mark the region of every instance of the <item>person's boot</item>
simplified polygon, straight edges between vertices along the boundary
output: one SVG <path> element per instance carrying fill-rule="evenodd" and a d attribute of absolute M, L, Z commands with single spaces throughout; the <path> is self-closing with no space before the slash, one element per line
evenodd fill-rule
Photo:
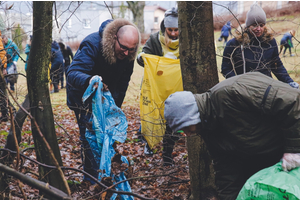
<path fill-rule="evenodd" d="M 144 147 L 144 154 L 147 156 L 153 156 L 153 152 L 151 148 L 149 146 L 146 140 L 146 143 Z"/>

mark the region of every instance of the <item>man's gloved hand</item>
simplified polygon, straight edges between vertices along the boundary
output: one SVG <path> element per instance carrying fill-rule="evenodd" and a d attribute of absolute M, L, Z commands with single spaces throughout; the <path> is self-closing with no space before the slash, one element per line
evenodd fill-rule
<path fill-rule="evenodd" d="M 284 153 L 283 157 L 282 158 L 282 167 L 284 171 L 288 171 L 300 166 L 300 153 Z"/>
<path fill-rule="evenodd" d="M 295 82 L 289 82 L 291 83 L 287 83 L 292 87 L 298 89 L 299 88 L 299 84 Z"/>
<path fill-rule="evenodd" d="M 16 67 L 17 66 L 17 62 L 15 61 L 13 61 L 13 63 Z"/>

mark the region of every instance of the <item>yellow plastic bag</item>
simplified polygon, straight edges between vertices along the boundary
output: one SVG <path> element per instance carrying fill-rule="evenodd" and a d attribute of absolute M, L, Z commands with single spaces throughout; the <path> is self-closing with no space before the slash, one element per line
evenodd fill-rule
<path fill-rule="evenodd" d="M 140 99 L 141 132 L 151 148 L 162 140 L 162 138 L 165 133 L 164 106 L 164 102 L 169 95 L 177 91 L 183 91 L 182 78 L 180 64 L 180 60 L 176 58 L 176 60 L 158 56 L 147 54 L 142 55 L 144 62 L 144 75 L 141 92 Z"/>

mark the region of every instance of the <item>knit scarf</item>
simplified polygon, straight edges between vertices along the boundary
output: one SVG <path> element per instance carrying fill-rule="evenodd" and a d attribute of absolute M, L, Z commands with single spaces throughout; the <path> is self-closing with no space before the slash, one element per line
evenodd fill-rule
<path fill-rule="evenodd" d="M 165 37 L 160 30 L 159 36 L 159 40 L 161 44 L 163 52 L 163 56 L 168 57 L 170 56 L 164 56 L 167 54 L 172 54 L 177 58 L 179 58 L 179 39 L 175 40 L 172 40 L 170 44 L 167 46 L 166 47 L 165 41 Z"/>

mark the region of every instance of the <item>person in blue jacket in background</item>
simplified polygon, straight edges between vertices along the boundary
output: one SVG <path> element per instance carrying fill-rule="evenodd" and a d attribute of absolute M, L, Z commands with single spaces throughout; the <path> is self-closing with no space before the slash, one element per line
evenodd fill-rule
<path fill-rule="evenodd" d="M 12 74 L 17 73 L 17 62 L 19 58 L 19 50 L 16 44 L 9 38 L 5 35 L 4 36 L 3 34 L 2 39 L 7 55 L 7 72 L 8 74 Z M 17 76 L 10 76 L 6 78 L 6 82 L 10 84 L 10 89 L 13 93 L 15 90 L 14 84 L 17 82 Z"/>
<path fill-rule="evenodd" d="M 299 84 L 293 81 L 293 80 L 289 75 L 282 62 L 279 57 L 278 48 L 276 41 L 266 27 L 266 15 L 263 9 L 255 2 L 250 8 L 247 14 L 245 30 L 244 30 L 234 38 L 229 41 L 226 46 L 223 53 L 223 58 L 221 67 L 222 73 L 225 78 L 229 78 L 244 73 L 257 71 L 262 73 L 272 78 L 271 71 L 277 78 L 277 79 L 285 83 L 287 83 L 292 87 L 299 88 Z"/>
<path fill-rule="evenodd" d="M 51 45 L 51 63 L 50 74 L 50 78 L 54 88 L 54 92 L 59 92 L 59 87 L 58 89 L 60 71 L 63 67 L 64 62 L 62 53 L 58 44 L 56 41 L 53 41 Z"/>
<path fill-rule="evenodd" d="M 30 50 L 31 46 L 32 39 L 32 35 L 30 35 L 30 40 L 28 44 L 26 44 L 25 50 L 25 54 L 28 56 L 26 56 L 25 71 L 27 71 L 27 65 L 29 57 Z"/>
<path fill-rule="evenodd" d="M 73 60 L 73 53 L 70 47 L 71 46 L 69 46 L 65 44 L 61 41 L 58 43 L 59 45 L 64 58 L 64 64 L 63 68 L 60 72 L 60 76 L 61 88 L 64 88 L 64 77 L 65 73 L 67 70 L 71 62 L 71 60 L 72 58 Z M 71 59 L 69 58 L 71 57 Z"/>
<path fill-rule="evenodd" d="M 222 27 L 221 32 L 221 34 L 219 39 L 220 43 L 224 37 L 224 47 L 227 43 L 227 41 L 230 34 L 232 37 L 231 28 L 231 22 L 229 21 Z"/>
<path fill-rule="evenodd" d="M 291 53 L 291 49 L 293 46 L 292 39 L 295 35 L 295 30 L 290 30 L 290 31 L 284 34 L 281 40 L 280 45 L 280 51 L 279 55 L 282 51 L 282 50 L 284 46 L 283 57 L 285 57 L 285 53 L 288 47 L 289 51 L 291 57 L 295 55 Z"/>
<path fill-rule="evenodd" d="M 88 142 L 85 137 L 86 128 L 90 127 L 88 121 L 92 112 L 91 102 L 87 100 L 88 102 L 84 104 L 82 102 L 82 97 L 86 89 L 94 78 L 100 76 L 105 87 L 109 89 L 115 102 L 118 107 L 121 107 L 126 93 L 134 65 L 134 61 L 138 50 L 141 38 L 138 28 L 132 23 L 125 19 L 117 19 L 113 20 L 107 20 L 102 23 L 98 31 L 87 36 L 81 43 L 66 74 L 67 78 L 67 105 L 75 112 L 80 132 L 81 147 L 82 149 L 81 153 L 83 162 L 84 170 L 96 178 L 98 178 L 98 171 L 99 167 L 96 163 Z M 95 183 L 89 177 L 84 176 L 84 181 Z"/>

